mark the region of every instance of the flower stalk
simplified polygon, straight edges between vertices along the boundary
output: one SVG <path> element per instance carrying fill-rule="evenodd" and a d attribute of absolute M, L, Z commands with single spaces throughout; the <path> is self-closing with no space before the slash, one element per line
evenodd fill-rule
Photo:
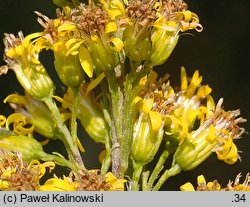
<path fill-rule="evenodd" d="M 62 139 L 63 143 L 64 143 L 68 153 L 69 153 L 69 157 L 70 161 L 74 163 L 78 168 L 82 168 L 85 169 L 85 167 L 82 160 L 77 144 L 74 143 L 71 135 L 68 129 L 63 122 L 60 116 L 60 113 L 55 103 L 52 99 L 53 98 L 46 98 L 43 100 L 46 105 L 47 105 L 51 112 L 53 116 L 58 127 L 61 131 L 64 136 Z"/>

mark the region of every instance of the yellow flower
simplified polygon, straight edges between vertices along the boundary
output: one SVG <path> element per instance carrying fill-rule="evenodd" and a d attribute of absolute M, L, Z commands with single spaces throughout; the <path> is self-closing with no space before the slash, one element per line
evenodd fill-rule
<path fill-rule="evenodd" d="M 199 76 L 199 72 L 195 71 L 189 83 L 184 66 L 181 69 L 181 90 L 177 96 L 178 96 L 176 102 L 177 107 L 174 111 L 175 116 L 177 117 L 181 117 L 183 121 L 187 124 L 189 130 L 193 128 L 194 122 L 198 119 L 200 119 L 200 122 L 203 122 L 204 118 L 208 114 L 210 110 L 214 109 L 208 106 L 212 105 L 212 107 L 214 107 L 213 100 L 209 95 L 211 93 L 212 89 L 207 85 L 201 85 L 202 80 L 202 76 Z M 202 102 L 206 102 L 203 105 Z"/>
<path fill-rule="evenodd" d="M 234 182 L 230 181 L 229 182 L 225 188 L 221 187 L 217 180 L 212 181 L 214 182 L 209 182 L 207 183 L 203 175 L 198 176 L 197 178 L 197 182 L 198 186 L 196 188 L 189 182 L 181 186 L 180 189 L 183 191 L 250 191 L 250 178 L 249 173 L 248 173 L 243 183 L 241 184 L 240 182 L 241 174 L 238 174 Z"/>
<path fill-rule="evenodd" d="M 133 139 L 131 153 L 131 155 L 133 159 L 137 163 L 144 165 L 151 161 L 158 150 L 162 140 L 164 131 L 163 130 L 164 122 L 159 112 L 151 110 L 153 105 L 153 99 L 149 99 L 143 100 L 141 98 L 141 111 L 139 112 L 139 116 L 135 123 L 134 122 Z"/>
<path fill-rule="evenodd" d="M 2 70 L 6 70 L 6 67 L 12 69 L 15 73 L 19 82 L 28 93 L 35 98 L 40 100 L 47 97 L 52 95 L 54 88 L 53 83 L 46 71 L 44 67 L 38 59 L 39 50 L 38 52 L 31 44 L 31 40 L 41 35 L 39 33 L 35 33 L 27 36 L 25 39 L 21 31 L 20 33 L 19 31 L 17 39 L 13 34 L 6 34 L 4 39 L 5 47 L 5 61 L 8 65 L 0 69 Z M 1 70 L 0 75 L 3 72 Z"/>
<path fill-rule="evenodd" d="M 71 39 L 66 42 L 62 41 L 55 42 L 53 45 L 53 48 L 55 60 L 54 62 L 55 68 L 60 78 L 64 84 L 70 87 L 76 87 L 80 85 L 83 81 L 84 77 L 84 75 L 83 71 L 81 67 L 81 63 L 77 54 L 68 54 L 67 43 L 74 39 Z M 85 66 L 85 70 L 85 71 L 89 77 L 92 77 L 93 72 L 92 68 L 88 68 L 87 70 Z"/>
<path fill-rule="evenodd" d="M 28 164 L 24 162 L 21 154 L 14 151 L 4 150 L 0 148 L 0 190 L 8 190 L 15 191 L 19 190 L 24 191 L 32 191 L 37 190 L 39 189 L 39 185 L 40 179 L 45 173 L 46 172 L 46 168 L 49 168 L 49 172 L 54 169 L 55 165 L 53 162 L 46 162 L 41 164 L 38 160 L 34 160 L 32 161 Z"/>
<path fill-rule="evenodd" d="M 82 126 L 83 126 L 90 137 L 91 138 L 96 142 L 101 143 L 106 143 L 106 140 L 109 132 L 109 128 L 107 123 L 102 112 L 102 106 L 98 103 L 97 102 L 92 94 L 88 92 L 89 86 L 91 87 L 90 85 L 82 84 L 81 87 L 80 91 L 79 104 L 77 117 L 81 122 Z M 70 109 L 72 108 L 73 100 L 73 95 L 71 90 L 67 90 L 69 91 L 64 95 L 63 99 L 57 97 L 57 101 L 58 99 L 62 104 L 62 106 L 66 109 Z"/>
<path fill-rule="evenodd" d="M 44 184 L 39 186 L 38 190 L 41 191 L 76 191 L 77 189 L 77 184 L 72 181 L 69 177 L 65 177 L 64 175 L 63 179 L 61 179 L 55 176 L 54 178 L 51 178 L 47 180 Z"/>
<path fill-rule="evenodd" d="M 33 133 L 34 127 L 32 124 L 26 117 L 19 113 L 13 113 L 7 117 L 7 120 L 6 117 L 3 123 L 2 121 L 2 125 L 3 129 L 7 134 L 3 134 L 3 132 L 1 132 L 1 136 L 8 135 L 14 135 L 14 134 L 27 136 L 31 136 Z M 8 133 L 7 132 L 8 130 Z"/>
<path fill-rule="evenodd" d="M 15 94 L 12 94 L 5 98 L 4 103 L 9 102 L 12 108 L 14 108 L 18 113 L 22 114 L 26 121 L 30 122 L 35 131 L 44 136 L 47 138 L 56 139 L 60 138 L 61 136 L 59 129 L 55 126 L 53 117 L 52 117 L 50 112 L 46 105 L 40 101 L 34 99 L 30 96 L 28 94 L 24 96 L 19 95 Z M 15 118 L 16 122 L 20 124 L 20 120 L 19 118 L 19 122 L 16 116 Z M 27 123 L 25 123 L 22 125 L 27 125 Z M 14 131 L 15 131 L 17 127 L 16 126 Z M 24 133 L 21 134 L 25 135 Z"/>
<path fill-rule="evenodd" d="M 63 8 L 63 12 L 58 13 L 58 19 L 51 20 L 47 17 L 39 13 L 36 13 L 45 20 L 39 19 L 39 22 L 45 29 L 41 39 L 35 44 L 42 45 L 49 45 L 48 47 L 54 50 L 55 56 L 55 63 L 58 73 L 62 80 L 70 79 L 68 73 L 72 73 L 76 76 L 75 79 L 81 79 L 80 70 L 78 65 L 80 64 L 89 77 L 93 76 L 94 69 L 98 70 L 97 74 L 108 69 L 113 69 L 118 63 L 119 59 L 118 54 L 123 48 L 123 42 L 114 34 L 117 30 L 117 26 L 115 22 L 111 20 L 107 12 L 98 4 L 91 3 L 87 6 L 82 4 L 73 10 L 67 7 Z M 71 83 L 79 82 L 72 79 Z"/>
<path fill-rule="evenodd" d="M 101 4 L 102 4 L 104 9 L 108 12 L 110 18 L 113 20 L 116 18 L 121 16 L 125 14 L 125 9 L 123 4 L 122 1 L 118 0 L 113 0 L 109 1 L 105 0 L 99 0 Z"/>
<path fill-rule="evenodd" d="M 98 170 L 91 170 L 87 171 L 81 170 L 76 172 L 72 171 L 69 176 L 71 180 L 73 180 L 74 183 L 77 191 L 123 191 L 124 189 L 124 183 L 127 181 L 124 179 L 119 179 L 114 176 L 111 172 L 108 172 L 105 176 L 101 175 L 100 175 Z"/>
<path fill-rule="evenodd" d="M 193 185 L 189 182 L 181 186 L 180 189 L 183 191 L 219 191 L 221 190 L 221 186 L 216 180 L 212 182 L 209 182 L 207 183 L 203 175 L 201 175 L 197 177 L 197 181 L 198 185 L 196 189 L 195 189 Z"/>
<path fill-rule="evenodd" d="M 110 190 L 111 191 L 124 191 L 124 183 L 128 182 L 124 179 L 119 179 L 114 176 L 111 172 L 108 172 L 105 176 L 105 178 L 106 182 L 110 184 L 111 185 Z"/>
<path fill-rule="evenodd" d="M 180 167 L 184 170 L 191 170 L 197 166 L 211 155 L 213 151 L 216 151 L 219 160 L 224 160 L 227 164 L 232 164 L 236 162 L 239 157 L 236 145 L 233 143 L 233 139 L 238 139 L 244 133 L 244 129 L 236 125 L 246 121 L 242 118 L 237 116 L 241 115 L 240 114 L 239 110 L 225 112 L 221 107 L 223 99 L 221 99 L 218 103 L 214 112 L 208 119 L 203 122 L 197 130 L 192 131 L 188 133 L 187 137 L 184 142 L 179 145 L 175 153 L 174 158 L 173 165 L 177 164 Z"/>
<path fill-rule="evenodd" d="M 195 29 L 200 32 L 202 29 L 197 15 L 187 10 L 187 5 L 182 1 L 178 1 L 178 2 L 166 0 L 160 1 L 152 1 L 148 0 L 144 1 L 139 0 L 131 0 L 126 7 L 126 13 L 127 17 L 122 18 L 121 24 L 125 24 L 123 38 L 126 54 L 131 60 L 139 64 L 143 61 L 147 61 L 152 66 L 163 64 L 168 58 L 177 44 L 179 37 L 179 32 L 183 32 L 191 29 Z"/>
<path fill-rule="evenodd" d="M 229 182 L 227 186 L 224 190 L 229 191 L 250 191 L 250 175 L 248 172 L 247 174 L 244 181 L 242 182 L 244 183 L 240 183 L 241 173 L 237 175 L 234 181 L 235 182 L 229 181 Z"/>

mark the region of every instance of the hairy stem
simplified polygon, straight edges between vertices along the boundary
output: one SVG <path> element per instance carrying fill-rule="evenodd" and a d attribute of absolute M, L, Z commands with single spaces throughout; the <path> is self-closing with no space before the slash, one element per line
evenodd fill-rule
<path fill-rule="evenodd" d="M 138 191 L 140 187 L 139 184 L 139 182 L 143 168 L 143 166 L 138 164 L 134 164 L 134 170 L 132 180 L 132 191 Z"/>
<path fill-rule="evenodd" d="M 85 169 L 80 153 L 78 149 L 78 146 L 74 144 L 72 137 L 68 129 L 64 123 L 63 122 L 61 118 L 59 110 L 56 104 L 51 97 L 43 99 L 46 105 L 47 105 L 51 112 L 54 118 L 54 120 L 62 134 L 63 135 L 61 139 L 63 142 L 69 154 L 69 158 L 71 162 L 76 163 L 74 164 L 79 165 L 80 168 L 84 168 Z"/>
<path fill-rule="evenodd" d="M 169 155 L 169 152 L 166 150 L 165 150 L 160 157 L 151 175 L 150 176 L 147 186 L 147 190 L 151 190 L 153 185 L 159 174 L 162 170 L 164 166 L 165 162 Z"/>
<path fill-rule="evenodd" d="M 176 175 L 181 172 L 181 169 L 180 168 L 177 164 L 173 166 L 169 169 L 164 172 L 156 184 L 152 190 L 155 191 L 159 191 L 159 190 L 164 183 L 165 183 L 167 179 L 171 177 Z"/>

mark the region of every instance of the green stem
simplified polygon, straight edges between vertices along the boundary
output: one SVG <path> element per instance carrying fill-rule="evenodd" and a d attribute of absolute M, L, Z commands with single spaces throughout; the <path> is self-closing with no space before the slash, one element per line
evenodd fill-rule
<path fill-rule="evenodd" d="M 111 153 L 112 165 L 112 172 L 116 177 L 120 177 L 121 162 L 120 155 L 121 157 L 120 153 L 119 134 L 121 137 L 121 133 L 119 133 L 122 123 L 120 117 L 122 116 L 121 111 L 122 111 L 120 107 L 123 107 L 122 94 L 115 80 L 113 73 L 108 71 L 106 74 L 106 76 L 108 83 L 108 88 L 110 93 L 111 101 L 111 117 L 109 125 L 110 125 L 110 135 L 112 143 Z"/>
<path fill-rule="evenodd" d="M 106 141 L 105 145 L 106 153 L 105 159 L 103 161 L 101 168 L 101 174 L 104 175 L 107 173 L 109 168 L 111 164 L 111 145 L 109 135 L 106 135 Z"/>
<path fill-rule="evenodd" d="M 147 190 L 151 190 L 153 185 L 159 174 L 162 170 L 164 167 L 165 162 L 169 155 L 169 152 L 166 150 L 165 150 L 160 157 L 151 175 L 150 176 L 147 186 Z"/>
<path fill-rule="evenodd" d="M 149 177 L 149 173 L 151 172 L 147 171 L 145 172 L 143 172 L 142 175 L 142 191 L 148 191 L 149 190 L 148 187 L 147 182 Z"/>
<path fill-rule="evenodd" d="M 77 88 L 71 88 L 73 93 L 73 105 L 71 113 L 71 132 L 73 144 L 74 146 L 78 146 L 77 128 L 77 120 L 76 122 L 77 118 L 78 111 L 79 99 L 79 94 L 80 96 L 79 91 L 80 93 L 79 88 L 79 87 Z"/>
<path fill-rule="evenodd" d="M 140 164 L 138 164 L 134 163 L 134 170 L 132 180 L 132 191 L 138 191 L 139 189 L 139 181 L 143 168 L 144 167 Z"/>
<path fill-rule="evenodd" d="M 67 150 L 69 154 L 69 157 L 70 161 L 77 165 L 79 165 L 79 167 L 85 169 L 80 153 L 77 145 L 74 145 L 71 135 L 68 129 L 64 123 L 63 122 L 61 118 L 59 110 L 56 104 L 51 97 L 48 97 L 43 100 L 50 110 L 59 129 L 63 135 L 62 138 L 63 143 L 64 143 Z"/>
<path fill-rule="evenodd" d="M 179 165 L 175 164 L 177 165 L 172 166 L 170 169 L 165 171 L 156 184 L 152 190 L 154 191 L 158 191 L 161 187 L 166 181 L 169 178 L 176 175 L 181 172 L 181 167 L 180 169 Z"/>
<path fill-rule="evenodd" d="M 135 111 L 133 108 L 132 103 L 136 94 L 137 94 L 137 87 L 133 88 L 131 82 L 127 79 L 125 83 L 124 102 L 122 116 L 123 116 L 122 123 L 122 137 L 120 141 L 121 147 L 121 175 L 124 175 L 128 167 L 130 153 L 133 139 L 133 129 L 134 121 Z"/>
<path fill-rule="evenodd" d="M 65 158 L 57 156 L 58 155 L 54 155 L 48 154 L 48 156 L 42 158 L 43 161 L 53 161 L 57 164 L 63 166 L 65 166 L 75 171 L 79 170 L 80 169 L 78 165 L 76 165 L 68 160 L 65 159 Z"/>

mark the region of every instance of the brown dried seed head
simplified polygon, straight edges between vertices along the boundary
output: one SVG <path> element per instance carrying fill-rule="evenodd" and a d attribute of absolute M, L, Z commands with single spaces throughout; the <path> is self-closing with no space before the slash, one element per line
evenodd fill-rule
<path fill-rule="evenodd" d="M 87 34 L 89 35 L 93 35 L 93 34 L 97 35 L 103 32 L 106 26 L 110 21 L 109 15 L 108 15 L 107 11 L 103 10 L 101 6 L 99 5 L 90 4 L 86 6 L 82 3 L 78 8 L 72 11 L 71 16 L 73 22 L 82 30 Z"/>
<path fill-rule="evenodd" d="M 70 176 L 71 176 L 72 180 L 74 180 L 78 185 L 78 191 L 106 191 L 110 190 L 111 187 L 110 184 L 105 181 L 105 177 L 101 175 L 96 171 L 92 172 L 86 171 L 84 171 L 83 170 L 76 173 L 77 172 L 72 172 Z"/>
<path fill-rule="evenodd" d="M 141 26 L 145 26 L 151 23 L 156 20 L 157 17 L 156 14 L 157 11 L 153 7 L 152 1 L 148 0 L 133 0 L 129 1 L 129 4 L 126 10 L 126 12 L 129 18 L 133 21 L 140 24 Z M 153 3 L 155 2 L 154 0 Z"/>
<path fill-rule="evenodd" d="M 12 174 L 11 175 L 11 176 L 5 179 L 9 184 L 8 190 L 13 191 L 35 191 L 38 187 L 39 186 L 38 181 L 39 175 L 37 171 L 32 170 L 28 168 L 23 168 Z"/>

